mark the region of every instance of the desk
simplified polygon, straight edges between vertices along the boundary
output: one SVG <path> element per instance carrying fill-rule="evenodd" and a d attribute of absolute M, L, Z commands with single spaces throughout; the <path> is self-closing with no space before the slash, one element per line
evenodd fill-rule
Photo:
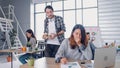
<path fill-rule="evenodd" d="M 47 63 L 47 67 L 50 68 L 62 68 L 60 66 L 62 65 L 59 63 L 55 63 L 55 59 L 53 58 L 46 58 Z M 24 64 L 19 67 L 21 68 L 34 68 L 34 66 L 29 66 L 28 64 Z M 80 65 L 82 68 L 85 68 L 83 64 L 82 66 L 80 63 L 82 62 L 78 61 Z M 73 60 L 69 60 L 69 62 L 73 62 Z M 89 63 L 91 61 L 84 61 Z"/>
<path fill-rule="evenodd" d="M 14 52 L 21 53 L 32 53 L 30 54 L 38 52 L 43 51 L 42 49 L 31 51 L 27 52 L 29 51 L 23 51 L 19 49 L 7 49 L 5 50 L 0 50 L 1 53 L 5 53 L 3 52 L 7 53 L 6 52 L 11 54 L 11 68 L 13 68 L 13 54 Z"/>
<path fill-rule="evenodd" d="M 34 68 L 34 66 L 29 66 L 28 64 L 24 64 L 19 67 L 21 68 Z"/>
<path fill-rule="evenodd" d="M 25 53 L 34 53 L 44 51 L 42 49 L 30 51 L 24 51 L 16 49 L 7 49 L 5 50 L 0 50 L 0 52 L 12 52 Z"/>
<path fill-rule="evenodd" d="M 3 52 L 1 53 L 6 52 L 7 52 L 11 54 L 11 68 L 13 68 L 13 54 L 12 53 L 16 51 L 12 50 L 8 49 L 9 50 L 0 50 L 0 52 Z"/>
<path fill-rule="evenodd" d="M 55 63 L 55 59 L 53 58 L 46 58 L 47 62 L 47 64 L 48 68 L 61 68 L 60 65 L 60 63 Z M 20 68 L 34 68 L 34 66 L 28 66 L 28 64 L 23 64 L 25 65 L 21 65 Z M 84 61 L 79 61 L 77 62 L 80 64 L 81 68 L 86 68 L 85 65 L 86 64 L 81 64 L 81 62 L 83 62 Z M 84 62 L 88 63 L 91 63 L 91 61 L 87 60 L 89 61 L 85 60 Z M 113 67 L 110 68 L 120 68 L 120 65 L 117 66 Z M 73 62 L 73 60 L 69 60 L 69 62 Z M 115 63 L 120 63 L 120 61 L 118 62 Z"/>

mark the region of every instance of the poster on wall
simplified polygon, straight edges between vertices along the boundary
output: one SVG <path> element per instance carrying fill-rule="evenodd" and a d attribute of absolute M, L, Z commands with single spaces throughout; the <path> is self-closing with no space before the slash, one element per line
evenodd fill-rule
<path fill-rule="evenodd" d="M 94 42 L 92 43 L 97 47 L 102 47 L 103 46 L 101 37 L 101 33 L 99 27 L 85 27 L 87 33 L 88 31 L 90 35 L 90 42 Z"/>

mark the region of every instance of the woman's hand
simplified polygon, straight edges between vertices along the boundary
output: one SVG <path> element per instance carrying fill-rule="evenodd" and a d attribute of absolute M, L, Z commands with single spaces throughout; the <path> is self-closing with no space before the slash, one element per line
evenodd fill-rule
<path fill-rule="evenodd" d="M 75 41 L 77 44 L 78 45 L 82 44 L 80 42 L 80 38 L 76 38 Z"/>
<path fill-rule="evenodd" d="M 65 58 L 63 58 L 59 61 L 63 64 L 65 64 L 69 61 Z"/>

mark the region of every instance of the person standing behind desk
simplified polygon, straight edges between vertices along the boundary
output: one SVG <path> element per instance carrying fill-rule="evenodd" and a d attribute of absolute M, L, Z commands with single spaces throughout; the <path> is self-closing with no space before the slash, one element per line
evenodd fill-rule
<path fill-rule="evenodd" d="M 59 16 L 57 16 L 53 14 L 54 10 L 53 10 L 52 6 L 46 6 L 45 11 L 45 12 L 47 16 L 44 22 L 44 32 L 43 39 L 47 40 L 46 43 L 47 43 L 45 52 L 45 56 L 48 57 L 55 57 L 55 55 L 60 45 L 64 39 L 65 25 L 63 21 L 63 18 Z"/>
<path fill-rule="evenodd" d="M 87 46 L 86 50 L 87 48 L 86 52 L 87 54 L 85 55 L 88 55 L 88 57 L 92 57 L 88 59 L 90 60 L 94 60 L 94 55 L 96 47 L 95 46 L 91 40 L 90 42 L 90 33 L 88 32 L 86 32 L 86 40 Z M 87 53 L 91 53 L 92 54 L 89 54 Z M 89 51 L 90 52 L 88 52 L 88 51 Z"/>
<path fill-rule="evenodd" d="M 32 48 L 35 48 L 37 41 L 35 36 L 34 35 L 32 30 L 30 29 L 29 29 L 26 31 L 27 43 L 30 43 L 32 46 Z M 24 64 L 28 62 L 25 61 L 28 60 L 31 56 L 31 54 L 27 53 L 19 57 L 19 60 L 22 61 L 20 62 Z M 35 57 L 33 54 L 32 57 Z"/>

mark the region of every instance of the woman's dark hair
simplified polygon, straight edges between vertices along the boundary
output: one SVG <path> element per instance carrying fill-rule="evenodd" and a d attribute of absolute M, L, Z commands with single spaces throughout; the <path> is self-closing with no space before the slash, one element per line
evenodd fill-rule
<path fill-rule="evenodd" d="M 35 38 L 37 44 L 37 42 L 36 38 L 32 30 L 30 29 L 29 28 L 26 32 L 31 34 L 31 37 Z M 27 37 L 27 41 L 30 41 L 30 38 Z"/>
<path fill-rule="evenodd" d="M 44 12 L 46 12 L 46 9 L 52 9 L 50 10 L 54 11 L 53 7 L 49 5 L 45 7 Z"/>
<path fill-rule="evenodd" d="M 91 33 L 87 32 L 85 33 L 88 35 Z"/>
<path fill-rule="evenodd" d="M 74 39 L 73 34 L 76 29 L 80 29 L 81 31 L 81 41 L 80 42 L 86 47 L 87 46 L 86 43 L 86 34 L 85 29 L 82 25 L 78 24 L 76 24 L 73 28 L 71 35 L 69 39 L 70 41 L 70 45 L 72 49 L 74 49 L 78 46 Z"/>
<path fill-rule="evenodd" d="M 86 38 L 86 43 L 87 45 L 90 39 L 87 40 Z M 86 32 L 86 35 L 90 35 L 90 32 Z"/>

